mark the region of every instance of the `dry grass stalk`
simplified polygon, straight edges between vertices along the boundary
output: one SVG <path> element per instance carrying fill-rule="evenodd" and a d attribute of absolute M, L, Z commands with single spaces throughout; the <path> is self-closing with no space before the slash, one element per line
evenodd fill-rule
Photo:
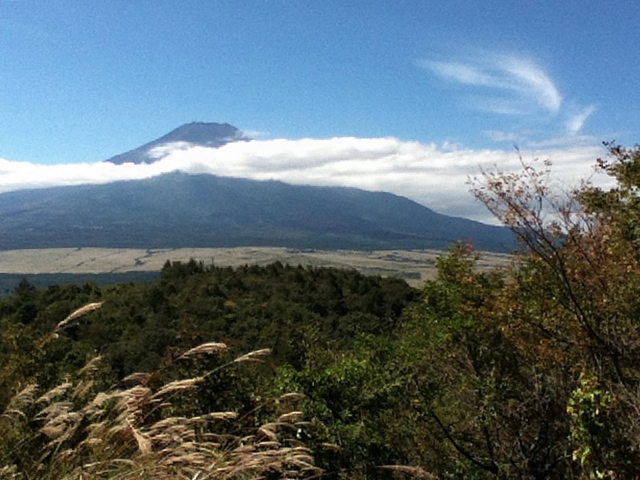
<path fill-rule="evenodd" d="M 32 458 L 32 462 L 23 472 L 24 460 L 13 465 L 9 462 L 0 469 L 0 478 L 42 478 L 48 480 L 103 478 L 108 479 L 195 479 L 202 480 L 225 479 L 257 479 L 276 472 L 280 478 L 299 478 L 318 475 L 319 471 L 314 465 L 310 452 L 293 437 L 292 430 L 302 418 L 302 412 L 294 411 L 283 414 L 275 421 L 253 428 L 251 435 L 239 436 L 228 433 L 233 424 L 227 424 L 216 434 L 219 421 L 232 422 L 237 420 L 237 414 L 231 411 L 211 412 L 196 412 L 192 415 L 179 415 L 180 408 L 172 404 L 171 395 L 199 388 L 203 382 L 204 376 L 173 381 L 152 389 L 148 385 L 151 378 L 160 378 L 158 374 L 132 374 L 124 380 L 139 383 L 131 388 L 113 388 L 92 394 L 95 385 L 91 375 L 96 372 L 99 358 L 94 358 L 70 380 L 44 393 L 34 402 L 38 392 L 35 385 L 29 386 L 15 396 L 11 404 L 17 412 L 24 405 L 39 405 L 39 410 L 31 420 L 25 414 L 19 415 L 7 409 L 3 415 L 18 419 L 26 430 L 15 430 L 16 435 L 23 435 L 14 453 L 17 459 Z M 222 352 L 227 347 L 213 341 L 190 350 L 178 358 L 187 359 L 203 354 Z M 81 315 L 98 308 L 102 304 L 89 304 L 69 316 L 55 328 L 61 330 Z M 264 348 L 239 357 L 231 364 L 262 360 L 270 351 Z M 299 395 L 283 396 L 284 401 L 298 399 Z M 246 433 L 246 425 L 238 429 Z M 30 427 L 32 437 L 26 436 Z"/>
<path fill-rule="evenodd" d="M 11 420 L 16 419 L 19 417 L 24 419 L 25 415 L 23 411 L 27 406 L 32 404 L 37 393 L 37 384 L 30 384 L 19 392 L 13 396 L 0 418 L 6 418 Z"/>
<path fill-rule="evenodd" d="M 218 420 L 235 420 L 239 415 L 235 412 L 213 412 L 191 418 L 190 421 L 193 422 L 203 421 Z"/>
<path fill-rule="evenodd" d="M 256 362 L 255 361 L 259 362 L 264 360 L 264 358 L 271 354 L 271 349 L 259 349 L 261 350 L 256 350 L 248 353 L 237 358 L 233 360 L 233 363 L 252 362 Z"/>
<path fill-rule="evenodd" d="M 129 416 L 134 416 L 141 413 L 141 407 L 149 403 L 151 396 L 151 389 L 141 386 L 137 386 L 123 391 L 115 392 L 113 397 L 118 399 L 116 406 L 117 410 L 121 413 L 120 418 L 129 418 Z"/>
<path fill-rule="evenodd" d="M 38 388 L 37 384 L 30 384 L 15 395 L 12 399 L 10 406 L 16 408 L 20 405 L 27 403 L 31 403 L 37 392 L 37 388 Z"/>
<path fill-rule="evenodd" d="M 51 421 L 56 418 L 66 414 L 71 410 L 73 406 L 72 402 L 68 401 L 61 401 L 49 405 L 41 410 L 36 416 L 36 420 L 42 420 Z"/>
<path fill-rule="evenodd" d="M 100 392 L 85 406 L 84 410 L 86 414 L 92 417 L 97 417 L 103 414 L 105 411 L 104 407 L 105 403 L 113 398 L 113 396 L 104 392 Z"/>
<path fill-rule="evenodd" d="M 64 440 L 73 431 L 73 427 L 77 424 L 80 418 L 80 414 L 77 412 L 68 412 L 62 413 L 50 419 L 39 431 L 53 440 L 61 439 Z"/>
<path fill-rule="evenodd" d="M 72 387 L 72 383 L 68 382 L 64 382 L 50 390 L 41 396 L 37 399 L 36 403 L 50 403 L 53 399 L 57 398 L 65 393 Z"/>
<path fill-rule="evenodd" d="M 103 360 L 103 356 L 97 355 L 90 359 L 85 365 L 78 373 L 80 376 L 92 374 L 96 372 L 99 364 Z"/>
<path fill-rule="evenodd" d="M 284 423 L 288 423 L 297 422 L 301 421 L 304 415 L 303 412 L 299 411 L 293 411 L 282 415 L 278 418 L 278 422 Z"/>
<path fill-rule="evenodd" d="M 197 385 L 203 381 L 204 377 L 197 377 L 193 378 L 181 380 L 177 380 L 169 383 L 164 386 L 154 394 L 153 393 L 152 399 L 158 398 L 168 394 L 180 391 L 190 390 L 194 389 Z"/>
<path fill-rule="evenodd" d="M 278 442 L 277 428 L 277 424 L 273 423 L 267 423 L 258 428 L 258 432 L 262 434 L 266 437 L 272 442 Z M 266 442 L 261 442 L 262 445 Z"/>
<path fill-rule="evenodd" d="M 209 343 L 205 343 L 198 346 L 189 350 L 180 356 L 178 359 L 185 359 L 196 356 L 224 352 L 229 348 L 226 344 L 218 342 L 211 342 Z"/>
<path fill-rule="evenodd" d="M 144 433 L 136 429 L 133 425 L 129 424 L 129 427 L 137 443 L 139 450 L 142 455 L 149 455 L 152 451 L 152 443 L 149 437 Z"/>
<path fill-rule="evenodd" d="M 86 381 L 80 381 L 75 387 L 72 393 L 72 398 L 76 399 L 84 397 L 88 395 L 96 383 L 92 380 L 88 380 Z"/>
<path fill-rule="evenodd" d="M 152 374 L 144 372 L 137 372 L 132 374 L 131 374 L 124 378 L 121 382 L 123 383 L 130 382 L 134 382 L 139 384 L 143 386 L 147 385 L 152 376 Z"/>
<path fill-rule="evenodd" d="M 104 302 L 97 302 L 93 303 L 90 303 L 76 310 L 67 316 L 65 319 L 58 323 L 54 329 L 54 334 L 57 333 L 67 327 L 71 322 L 84 315 L 91 312 L 96 310 L 102 306 Z"/>

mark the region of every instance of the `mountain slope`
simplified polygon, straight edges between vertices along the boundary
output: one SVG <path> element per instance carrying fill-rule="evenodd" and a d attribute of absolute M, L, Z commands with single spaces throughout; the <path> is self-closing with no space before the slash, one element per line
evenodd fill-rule
<path fill-rule="evenodd" d="M 147 163 L 152 163 L 158 160 L 162 156 L 158 151 L 161 147 L 178 142 L 198 146 L 212 147 L 216 148 L 232 142 L 249 140 L 240 130 L 228 124 L 209 123 L 199 122 L 193 122 L 181 126 L 161 137 L 140 147 L 124 153 L 115 156 L 105 161 L 117 164 L 132 163 L 136 164 Z"/>
<path fill-rule="evenodd" d="M 188 247 L 279 246 L 301 248 L 356 249 L 407 249 L 442 248 L 454 241 L 471 239 L 477 248 L 498 251 L 509 250 L 513 244 L 512 236 L 506 229 L 463 219 L 441 215 L 406 198 L 383 192 L 368 192 L 352 188 L 296 186 L 274 181 L 258 181 L 209 175 L 192 175 L 177 172 L 143 180 L 118 182 L 102 185 L 88 185 L 8 192 L 0 195 L 0 249 L 68 247 L 171 248 Z"/>

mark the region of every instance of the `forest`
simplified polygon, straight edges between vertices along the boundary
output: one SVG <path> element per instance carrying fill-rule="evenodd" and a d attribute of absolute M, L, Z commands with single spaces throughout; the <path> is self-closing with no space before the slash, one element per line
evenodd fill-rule
<path fill-rule="evenodd" d="M 438 274 L 418 291 L 399 279 L 366 276 L 352 270 L 286 265 L 223 267 L 193 261 L 166 263 L 157 280 L 99 287 L 92 283 L 37 288 L 24 279 L 0 305 L 0 479 L 258 479 L 296 478 L 349 479 L 640 479 L 640 147 L 626 148 L 610 143 L 596 167 L 613 182 L 606 189 L 584 182 L 568 193 L 555 187 L 550 161 L 523 162 L 520 173 L 484 172 L 471 182 L 472 192 L 520 241 L 509 268 L 487 272 L 475 268 L 479 257 L 471 243 L 456 243 L 437 260 Z"/>

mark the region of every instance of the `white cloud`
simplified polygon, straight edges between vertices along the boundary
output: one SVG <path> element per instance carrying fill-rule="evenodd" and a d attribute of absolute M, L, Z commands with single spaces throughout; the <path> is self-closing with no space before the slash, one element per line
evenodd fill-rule
<path fill-rule="evenodd" d="M 515 144 L 519 140 L 521 140 L 521 136 L 513 132 L 506 132 L 498 130 L 487 130 L 483 132 L 487 137 L 496 142 L 509 142 Z"/>
<path fill-rule="evenodd" d="M 326 186 L 336 185 L 392 192 L 412 199 L 441 213 L 491 221 L 490 215 L 468 192 L 467 180 L 482 168 L 491 170 L 495 165 L 504 171 L 518 170 L 520 166 L 517 155 L 513 150 L 476 150 L 446 147 L 390 138 L 343 138 L 287 140 L 282 139 L 231 143 L 220 148 L 190 147 L 179 145 L 164 150 L 166 156 L 153 164 L 135 165 L 131 164 L 117 165 L 105 162 L 57 165 L 38 165 L 26 162 L 16 162 L 0 159 L 0 192 L 27 188 L 92 183 L 106 183 L 118 180 L 141 179 L 177 170 L 189 173 L 206 173 L 262 180 L 273 179 L 295 184 Z M 581 178 L 589 176 L 596 158 L 603 153 L 600 147 L 590 145 L 522 152 L 525 159 L 550 158 L 555 164 L 560 180 L 567 184 L 575 184 Z"/>
<path fill-rule="evenodd" d="M 454 62 L 436 62 L 424 61 L 421 65 L 431 70 L 443 78 L 455 81 L 466 85 L 495 87 L 500 88 L 505 87 L 497 78 L 483 71 L 479 68 L 471 65 Z"/>
<path fill-rule="evenodd" d="M 569 135 L 578 135 L 581 131 L 584 125 L 587 120 L 596 110 L 595 106 L 591 106 L 584 108 L 570 116 L 566 122 L 565 126 Z"/>
<path fill-rule="evenodd" d="M 508 75 L 510 86 L 513 90 L 518 91 L 524 96 L 536 100 L 551 113 L 557 113 L 562 103 L 562 97 L 550 77 L 540 67 L 530 60 L 513 56 L 501 56 L 496 63 L 500 65 Z"/>
<path fill-rule="evenodd" d="M 191 143 L 183 141 L 178 141 L 176 142 L 171 142 L 160 145 L 155 147 L 148 151 L 148 156 L 152 159 L 160 159 L 164 157 L 173 152 L 180 150 L 186 150 L 194 146 Z"/>
<path fill-rule="evenodd" d="M 495 113 L 508 114 L 529 114 L 540 110 L 555 116 L 562 104 L 562 96 L 552 80 L 543 68 L 528 58 L 511 55 L 497 55 L 484 53 L 466 62 L 456 61 L 424 61 L 419 64 L 443 79 L 467 86 L 493 91 L 492 95 L 485 92 L 477 94 L 472 103 L 475 108 Z"/>

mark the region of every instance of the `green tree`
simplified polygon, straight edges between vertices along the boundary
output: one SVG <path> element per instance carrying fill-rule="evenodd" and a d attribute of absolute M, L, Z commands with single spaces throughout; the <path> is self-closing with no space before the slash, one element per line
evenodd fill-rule
<path fill-rule="evenodd" d="M 567 423 L 562 421 L 566 402 L 556 388 L 557 372 L 550 376 L 542 375 L 512 333 L 511 302 L 509 297 L 512 287 L 505 272 L 481 272 L 476 267 L 478 257 L 469 246 L 458 245 L 437 261 L 438 277 L 424 286 L 422 303 L 408 310 L 401 339 L 414 352 L 415 360 L 412 388 L 409 393 L 423 439 L 416 449 L 420 466 L 445 478 L 565 478 L 569 469 L 564 462 L 562 445 L 569 434 Z"/>

